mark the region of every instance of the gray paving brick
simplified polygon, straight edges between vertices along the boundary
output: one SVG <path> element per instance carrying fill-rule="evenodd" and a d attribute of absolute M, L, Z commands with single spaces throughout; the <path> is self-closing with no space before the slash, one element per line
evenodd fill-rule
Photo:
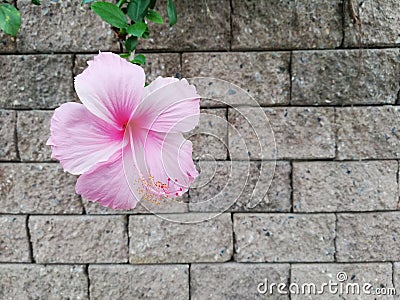
<path fill-rule="evenodd" d="M 61 104 L 69 101 L 73 101 L 74 95 L 72 84 L 72 55 L 2 55 L 0 58 L 0 108 L 26 108 L 37 109 L 44 108 L 44 109 L 57 107 Z"/>
<path fill-rule="evenodd" d="M 228 126 L 226 118 L 226 109 L 201 109 L 200 114 L 200 119 L 197 127 L 184 135 L 193 143 L 193 157 L 196 159 L 210 160 L 215 159 L 227 159 L 227 149 L 228 145 L 227 138 L 227 134 Z"/>
<path fill-rule="evenodd" d="M 332 211 L 350 211 L 393 210 L 397 208 L 398 198 L 398 190 L 397 175 L 398 165 L 397 161 L 367 161 L 363 162 L 293 162 L 293 192 L 294 210 L 299 212 Z"/>
<path fill-rule="evenodd" d="M 20 52 L 80 52 L 106 50 L 119 51 L 119 45 L 116 40 L 115 33 L 111 30 L 109 25 L 105 23 L 94 13 L 90 10 L 88 5 L 83 6 L 75 1 L 71 0 L 57 1 L 43 1 L 40 6 L 32 5 L 31 0 L 18 0 L 18 7 L 21 13 L 22 22 L 17 41 L 17 47 Z"/>
<path fill-rule="evenodd" d="M 289 162 L 262 162 L 226 161 L 210 162 L 204 161 L 199 164 L 200 176 L 192 186 L 190 193 L 189 211 L 223 211 L 227 209 L 230 211 L 289 211 L 291 207 L 291 187 L 290 178 L 291 168 Z M 252 194 L 255 193 L 257 197 Z"/>
<path fill-rule="evenodd" d="M 287 52 L 275 52 L 271 53 L 263 52 L 254 52 L 248 53 L 232 52 L 230 53 L 184 53 L 182 57 L 182 72 L 184 77 L 206 77 L 222 79 L 235 84 L 239 86 L 254 97 L 260 105 L 285 105 L 289 104 L 290 85 L 289 78 L 289 66 L 290 54 Z M 203 101 L 204 104 L 213 104 L 211 101 L 207 102 Z M 215 86 L 206 86 L 208 90 Z M 215 106 L 220 103 L 214 103 Z"/>
<path fill-rule="evenodd" d="M 248 264 L 227 263 L 223 264 L 191 264 L 191 299 L 197 300 L 208 299 L 265 299 L 266 295 L 258 293 L 257 288 L 259 284 L 265 282 L 266 277 L 271 282 L 284 283 L 288 285 L 289 281 L 289 264 Z M 276 294 L 272 295 L 268 295 L 268 299 L 289 299 L 288 295 L 283 295 Z"/>
<path fill-rule="evenodd" d="M 121 265 L 90 265 L 89 269 L 90 283 L 90 294 L 92 298 L 97 299 L 189 299 L 189 271 L 187 265 L 149 265 L 143 266 Z"/>
<path fill-rule="evenodd" d="M 192 222 L 198 219 L 206 219 L 213 215 L 201 214 L 186 214 L 179 216 L 175 215 L 163 215 L 171 220 L 162 219 L 163 216 L 147 215 L 135 215 L 129 217 L 130 257 L 130 263 L 134 264 L 157 263 L 175 263 L 198 262 L 224 262 L 231 258 L 233 245 L 232 228 L 232 223 L 230 214 L 223 214 L 200 223 L 179 223 L 170 221 L 178 218 L 183 222 Z"/>
<path fill-rule="evenodd" d="M 50 135 L 50 123 L 53 112 L 51 111 L 19 111 L 17 119 L 17 129 L 18 147 L 20 155 L 22 161 L 48 161 L 52 160 L 51 155 L 51 147 L 46 145 L 46 143 Z"/>
<path fill-rule="evenodd" d="M 1 138 L 0 143 L 0 160 L 18 160 L 17 149 L 15 139 L 16 117 L 16 113 L 13 111 L 4 110 L 0 110 L 0 134 Z"/>
<path fill-rule="evenodd" d="M 265 115 L 258 112 L 259 108 L 246 108 L 242 107 L 240 112 L 234 109 L 229 109 L 228 120 L 231 125 L 228 134 L 230 157 L 233 159 L 272 159 L 276 158 L 283 159 L 300 159 L 333 158 L 335 154 L 334 113 L 333 108 L 285 107 L 287 108 L 263 108 Z M 265 137 L 257 136 L 254 128 L 265 135 Z"/>
<path fill-rule="evenodd" d="M 249 1 L 233 0 L 232 28 L 233 32 L 232 49 L 280 49 L 313 48 L 332 48 L 340 46 L 342 38 L 342 9 L 339 0 L 332 0 L 326 1 L 322 0 L 302 1 L 259 1 L 253 0 Z"/>
<path fill-rule="evenodd" d="M 239 213 L 234 215 L 235 253 L 235 260 L 239 262 L 287 262 L 291 261 L 300 262 L 312 262 L 333 261 L 335 249 L 334 245 L 335 231 L 335 216 L 332 214 L 320 214 L 316 215 L 298 214 L 243 214 Z"/>
<path fill-rule="evenodd" d="M 400 75 L 400 58 L 398 49 L 380 49 L 378 50 L 345 50 L 323 51 L 308 51 L 294 52 L 292 58 L 292 104 L 301 105 L 325 105 L 362 104 L 394 104 L 397 98 L 397 94 L 399 90 L 399 84 L 398 79 Z"/>
<path fill-rule="evenodd" d="M 16 216 L 2 215 L 0 218 L 0 262 L 30 262 L 28 235 L 26 225 L 26 216 Z"/>
<path fill-rule="evenodd" d="M 50 265 L 28 264 L 0 264 L 0 295 L 2 299 L 88 299 L 88 279 L 85 271 L 85 267 L 81 265 Z"/>
<path fill-rule="evenodd" d="M 361 27 L 355 23 L 350 13 L 349 1 L 344 2 L 345 8 L 344 45 L 346 47 L 358 47 L 363 45 L 372 46 L 399 45 L 400 41 L 399 37 L 400 31 L 399 22 L 400 24 L 400 17 L 398 13 L 400 9 L 400 3 L 396 0 L 364 1 L 351 0 L 354 12 L 361 22 Z"/>
<path fill-rule="evenodd" d="M 397 260 L 400 254 L 400 231 L 398 227 L 400 216 L 399 212 L 375 212 L 371 213 L 338 214 L 337 231 L 337 236 L 336 240 L 337 248 L 337 260 L 343 262 L 366 261 L 388 261 Z"/>
<path fill-rule="evenodd" d="M 29 225 L 35 261 L 39 263 L 120 263 L 127 262 L 128 248 L 128 239 L 126 229 L 126 218 L 123 216 L 31 216 L 29 220 Z"/>
<path fill-rule="evenodd" d="M 399 152 L 400 142 L 399 134 L 400 126 L 400 108 L 392 106 L 377 107 L 359 107 L 337 108 L 336 113 L 337 145 L 338 159 L 394 159 L 400 157 L 400 150 Z"/>
<path fill-rule="evenodd" d="M 151 34 L 149 40 L 142 40 L 139 42 L 138 49 L 149 49 L 198 50 L 204 50 L 229 49 L 230 31 L 230 4 L 228 0 L 210 0 L 206 2 L 185 0 L 183 1 L 175 1 L 176 9 L 178 13 L 178 22 L 172 27 L 169 26 L 166 11 L 167 0 L 157 2 L 157 10 L 162 16 L 165 22 L 163 25 L 155 24 L 150 24 L 149 27 Z"/>
<path fill-rule="evenodd" d="M 49 163 L 33 164 L 8 163 L 4 164 L 0 164 L 0 192 L 2 204 L 0 209 L 0 213 L 11 213 L 16 214 L 20 213 L 47 214 L 82 214 L 82 205 L 79 197 L 75 192 L 74 188 L 76 177 L 63 172 L 62 168 L 59 164 Z"/>

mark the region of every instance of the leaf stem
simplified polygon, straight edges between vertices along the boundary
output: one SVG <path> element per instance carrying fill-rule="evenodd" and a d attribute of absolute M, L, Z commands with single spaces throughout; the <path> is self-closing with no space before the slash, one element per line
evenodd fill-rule
<path fill-rule="evenodd" d="M 127 1 L 125 0 L 119 0 L 117 4 L 117 5 L 119 8 Z"/>

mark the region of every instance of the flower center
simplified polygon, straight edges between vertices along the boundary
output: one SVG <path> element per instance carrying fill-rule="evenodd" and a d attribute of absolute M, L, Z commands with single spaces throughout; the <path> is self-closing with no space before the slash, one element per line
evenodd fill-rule
<path fill-rule="evenodd" d="M 183 191 L 182 187 L 177 187 L 178 179 L 173 180 L 170 178 L 168 178 L 166 183 L 154 179 L 154 176 L 150 175 L 148 178 L 142 177 L 141 179 L 137 179 L 136 182 L 139 185 L 138 190 L 141 195 L 142 199 L 154 203 L 159 204 L 162 202 L 169 202 L 171 199 L 182 195 L 182 191 Z"/>

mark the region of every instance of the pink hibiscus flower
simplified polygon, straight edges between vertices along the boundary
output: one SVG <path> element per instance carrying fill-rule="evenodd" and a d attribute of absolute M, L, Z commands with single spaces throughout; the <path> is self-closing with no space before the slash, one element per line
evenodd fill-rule
<path fill-rule="evenodd" d="M 56 109 L 51 120 L 51 134 L 47 143 L 52 149 L 52 157 L 59 160 L 65 171 L 79 176 L 76 185 L 76 192 L 91 201 L 96 201 L 107 207 L 122 209 L 132 209 L 142 199 L 157 201 L 182 195 L 198 175 L 192 159 L 192 143 L 183 137 L 182 132 L 190 131 L 198 124 L 200 111 L 199 104 L 199 97 L 194 87 L 185 80 L 159 77 L 145 88 L 145 75 L 142 68 L 127 61 L 112 53 L 101 53 L 88 63 L 89 67 L 75 78 L 75 89 L 83 104 L 68 102 Z"/>

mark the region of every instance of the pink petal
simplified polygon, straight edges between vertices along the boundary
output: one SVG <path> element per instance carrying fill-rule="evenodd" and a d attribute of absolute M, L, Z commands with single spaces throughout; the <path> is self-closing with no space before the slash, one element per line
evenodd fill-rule
<path fill-rule="evenodd" d="M 189 84 L 185 79 L 179 80 L 171 78 L 163 78 L 159 77 L 145 88 L 145 96 L 135 112 L 133 118 L 137 124 L 137 126 L 159 132 L 186 132 L 192 130 L 198 124 L 200 111 L 200 96 L 197 94 L 194 86 Z"/>
<path fill-rule="evenodd" d="M 109 161 L 98 164 L 93 169 L 79 177 L 76 184 L 76 192 L 85 198 L 91 201 L 98 202 L 104 206 L 116 209 L 130 209 L 134 208 L 140 199 L 135 190 L 134 182 L 138 182 L 136 169 L 131 159 L 133 155 L 123 155 L 122 150 L 112 156 Z M 125 146 L 125 151 L 131 151 L 129 146 Z M 124 168 L 130 166 L 126 169 Z"/>
<path fill-rule="evenodd" d="M 143 186 L 148 192 L 146 196 L 152 198 L 150 194 L 157 196 L 168 196 L 168 198 L 173 198 L 181 195 L 186 192 L 191 184 L 198 175 L 192 159 L 192 146 L 191 142 L 185 139 L 181 133 L 171 133 L 167 134 L 151 131 L 142 130 L 140 138 L 132 139 L 135 148 L 136 164 L 139 167 L 143 182 Z"/>
<path fill-rule="evenodd" d="M 106 161 L 122 147 L 123 131 L 117 129 L 94 115 L 86 108 L 82 104 L 69 102 L 62 105 L 56 109 L 51 120 L 51 135 L 47 143 L 52 147 L 52 157 L 59 160 L 64 170 L 76 175 L 84 173 L 97 163 Z"/>
<path fill-rule="evenodd" d="M 144 92 L 145 76 L 144 72 L 142 68 L 129 62 L 115 54 L 104 52 L 95 56 L 93 61 L 88 62 L 89 67 L 75 78 L 75 89 L 81 101 L 92 113 L 115 126 L 120 127 L 128 122 L 132 113 L 142 98 Z"/>

